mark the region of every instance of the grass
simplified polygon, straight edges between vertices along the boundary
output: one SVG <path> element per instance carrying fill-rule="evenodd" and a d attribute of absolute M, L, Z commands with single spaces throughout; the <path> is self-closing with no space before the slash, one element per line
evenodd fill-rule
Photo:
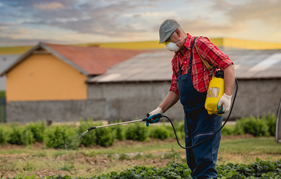
<path fill-rule="evenodd" d="M 281 154 L 281 145 L 275 142 L 275 139 L 272 137 L 263 137 L 259 138 L 241 139 L 234 139 L 236 140 L 230 139 L 221 141 L 220 152 L 226 152 L 236 154 L 242 154 L 240 153 L 249 154 L 265 154 L 263 153 L 270 154 Z"/>

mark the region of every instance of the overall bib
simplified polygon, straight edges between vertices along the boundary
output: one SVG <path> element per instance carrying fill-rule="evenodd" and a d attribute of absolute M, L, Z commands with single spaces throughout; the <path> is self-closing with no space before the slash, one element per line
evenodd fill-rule
<path fill-rule="evenodd" d="M 195 40 L 194 40 L 191 49 L 190 57 L 187 74 L 181 75 L 182 71 L 179 62 L 179 71 L 177 81 L 177 85 L 179 92 L 179 97 L 184 109 L 185 117 L 184 124 L 185 122 L 185 143 L 186 147 L 194 145 L 204 140 L 209 137 L 213 134 L 221 127 L 222 123 L 222 117 L 214 114 L 209 116 L 204 106 L 206 98 L 206 93 L 202 93 L 197 91 L 194 87 L 191 79 L 192 63 L 193 55 L 192 51 Z M 198 146 L 191 149 L 187 149 L 186 152 L 187 163 L 192 171 L 192 177 L 200 179 L 203 178 L 217 178 L 217 172 L 215 168 L 220 141 L 221 136 L 221 132 L 220 132 L 206 142 Z"/>

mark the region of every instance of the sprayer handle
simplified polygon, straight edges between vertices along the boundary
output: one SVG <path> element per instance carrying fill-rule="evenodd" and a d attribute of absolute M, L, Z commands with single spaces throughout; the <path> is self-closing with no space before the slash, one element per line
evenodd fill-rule
<path fill-rule="evenodd" d="M 150 119 L 148 119 L 149 116 L 151 115 L 147 114 L 147 118 L 143 119 L 142 121 L 151 121 L 155 119 L 163 117 L 162 114 L 158 113 L 160 114 L 155 115 Z"/>

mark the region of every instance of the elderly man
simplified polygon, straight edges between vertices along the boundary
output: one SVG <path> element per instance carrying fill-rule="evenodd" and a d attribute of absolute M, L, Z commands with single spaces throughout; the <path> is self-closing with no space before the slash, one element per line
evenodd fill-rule
<path fill-rule="evenodd" d="M 154 110 L 149 113 L 147 125 L 160 121 L 156 116 L 165 112 L 179 100 L 183 106 L 185 117 L 185 143 L 186 147 L 194 145 L 204 140 L 216 132 L 222 126 L 222 116 L 214 114 L 209 116 L 204 106 L 207 92 L 210 80 L 211 80 L 215 70 L 219 69 L 224 71 L 225 88 L 225 92 L 219 101 L 218 108 L 223 107 L 223 114 L 229 111 L 231 102 L 233 85 L 234 85 L 234 66 L 232 61 L 205 37 L 195 37 L 183 31 L 177 21 L 170 19 L 166 19 L 161 25 L 159 31 L 160 40 L 158 44 L 165 43 L 167 49 L 171 51 L 175 52 L 172 62 L 172 72 L 173 70 L 172 80 L 169 92 L 163 102 Z M 217 172 L 215 168 L 221 136 L 220 131 L 212 138 L 201 145 L 186 150 L 187 163 L 192 171 L 192 177 L 200 179 L 203 178 L 217 178 Z M 213 70 L 210 70 L 206 67 L 209 63 Z M 206 61 L 204 64 L 199 55 Z"/>

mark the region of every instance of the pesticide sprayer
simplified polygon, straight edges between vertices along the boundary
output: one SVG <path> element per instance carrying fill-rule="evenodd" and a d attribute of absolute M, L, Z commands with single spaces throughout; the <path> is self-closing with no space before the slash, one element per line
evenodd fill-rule
<path fill-rule="evenodd" d="M 215 76 L 211 80 L 208 88 L 207 95 L 205 103 L 205 107 L 209 115 L 216 114 L 221 116 L 223 114 L 220 114 L 216 113 L 222 109 L 217 109 L 217 106 L 219 101 L 221 97 L 224 93 L 224 76 L 223 71 L 219 70 L 220 71 L 217 71 Z M 200 142 L 192 146 L 188 147 L 183 147 L 179 142 L 173 123 L 169 117 L 161 114 L 154 116 L 153 119 L 160 118 L 164 117 L 164 118 L 168 119 L 172 126 L 178 144 L 181 148 L 186 149 L 190 149 L 202 144 L 216 135 L 225 125 L 229 118 L 231 114 L 236 97 L 238 89 L 238 83 L 237 79 L 235 79 L 236 87 L 235 93 L 233 99 L 233 100 L 228 116 L 225 121 L 223 125 L 214 134 L 203 141 Z M 91 127 L 86 131 L 82 134 L 82 136 L 88 132 L 94 129 L 118 125 L 131 123 L 140 122 L 144 121 L 145 123 L 149 119 L 145 118 L 143 119 L 142 119 L 130 121 L 105 125 L 101 126 Z M 149 114 L 147 114 L 147 117 L 149 117 Z"/>

